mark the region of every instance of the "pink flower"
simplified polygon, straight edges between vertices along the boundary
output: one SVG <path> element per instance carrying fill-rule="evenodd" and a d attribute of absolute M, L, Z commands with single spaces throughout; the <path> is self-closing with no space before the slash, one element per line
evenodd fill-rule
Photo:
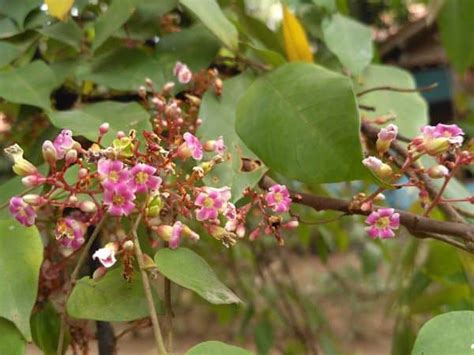
<path fill-rule="evenodd" d="M 35 224 L 35 220 L 37 215 L 35 209 L 24 201 L 21 197 L 15 196 L 10 199 L 9 204 L 9 210 L 11 214 L 15 217 L 18 222 L 25 226 L 29 227 Z"/>
<path fill-rule="evenodd" d="M 126 182 L 129 178 L 129 173 L 120 160 L 111 160 L 103 158 L 98 161 L 98 172 L 103 184 L 107 184 L 112 185 L 121 183 Z"/>
<path fill-rule="evenodd" d="M 287 187 L 284 185 L 274 184 L 276 185 L 271 186 L 265 196 L 265 200 L 268 206 L 273 209 L 274 212 L 281 213 L 286 212 L 290 209 L 291 201 L 292 203 Z"/>
<path fill-rule="evenodd" d="M 72 132 L 73 131 L 64 129 L 61 132 L 55 139 L 53 143 L 54 146 L 56 150 L 57 155 L 57 159 L 63 159 L 67 151 L 73 148 L 74 142 L 73 138 L 72 137 Z"/>
<path fill-rule="evenodd" d="M 115 264 L 116 260 L 115 254 L 117 250 L 117 246 L 113 243 L 109 243 L 104 246 L 106 247 L 104 247 L 99 249 L 93 254 L 92 258 L 95 260 L 95 259 L 99 259 L 100 262 L 104 267 L 109 268 Z"/>
<path fill-rule="evenodd" d="M 371 156 L 369 156 L 369 157 L 362 160 L 363 165 L 370 169 L 371 170 L 377 175 L 382 178 L 384 178 L 392 175 L 392 169 L 389 165 L 384 163 L 379 159 L 375 157 Z"/>
<path fill-rule="evenodd" d="M 125 183 L 119 183 L 121 184 L 106 185 L 103 196 L 104 204 L 109 206 L 108 212 L 112 215 L 117 216 L 129 215 L 134 209 L 135 205 L 132 201 L 136 200 L 135 199 L 135 195 L 133 191 L 133 187 Z"/>
<path fill-rule="evenodd" d="M 204 145 L 204 149 L 209 152 L 213 151 L 221 155 L 223 155 L 225 151 L 226 147 L 224 143 L 224 139 L 221 135 L 217 140 L 212 140 L 206 141 Z"/>
<path fill-rule="evenodd" d="M 460 145 L 463 143 L 463 137 L 464 133 L 462 129 L 455 124 L 451 125 L 447 125 L 440 123 L 435 126 L 426 126 L 421 129 L 424 136 L 428 138 L 439 138 L 443 137 L 448 139 L 451 144 Z"/>
<path fill-rule="evenodd" d="M 78 249 L 82 246 L 85 241 L 84 237 L 87 227 L 84 223 L 73 218 L 67 217 L 58 221 L 56 225 L 56 239 L 60 240 L 61 244 L 67 248 L 70 248 L 74 250 Z"/>
<path fill-rule="evenodd" d="M 373 211 L 366 219 L 365 223 L 371 226 L 365 229 L 372 238 L 377 238 L 377 237 L 382 239 L 391 238 L 395 236 L 393 230 L 399 229 L 400 221 L 400 217 L 399 213 L 394 213 L 394 209 L 390 208 L 383 208 Z"/>
<path fill-rule="evenodd" d="M 203 147 L 198 138 L 186 131 L 183 136 L 185 142 L 181 145 L 179 151 L 179 155 L 183 158 L 187 158 L 191 156 L 196 160 L 201 160 L 203 157 Z"/>
<path fill-rule="evenodd" d="M 179 82 L 183 84 L 186 84 L 190 82 L 192 78 L 192 73 L 186 64 L 184 64 L 178 61 L 175 65 L 173 72 L 173 74 L 177 77 Z"/>
<path fill-rule="evenodd" d="M 212 220 L 217 218 L 219 212 L 223 212 L 226 208 L 228 201 L 231 197 L 230 188 L 228 187 L 218 188 L 204 187 L 203 189 L 204 191 L 199 193 L 195 201 L 195 205 L 199 207 L 196 211 L 196 218 L 200 221 L 208 220 Z"/>
<path fill-rule="evenodd" d="M 428 153 L 429 155 L 436 156 L 445 152 L 450 148 L 450 145 L 460 146 L 463 142 L 463 138 L 464 132 L 456 125 L 446 125 L 441 123 L 434 126 L 424 126 L 421 130 L 423 135 L 413 139 L 412 144 L 418 151 Z"/>
<path fill-rule="evenodd" d="M 376 144 L 377 150 L 382 153 L 385 153 L 389 148 L 392 141 L 396 139 L 398 132 L 398 128 L 395 124 L 390 124 L 386 127 L 381 129 L 378 134 L 378 138 Z"/>
<path fill-rule="evenodd" d="M 183 231 L 184 227 L 184 226 L 180 221 L 176 221 L 172 227 L 171 237 L 169 240 L 169 248 L 174 249 L 178 248 L 179 246 Z"/>
<path fill-rule="evenodd" d="M 162 181 L 160 177 L 154 175 L 157 169 L 149 165 L 143 163 L 139 163 L 133 167 L 130 171 L 130 178 L 129 182 L 134 188 L 137 193 L 146 192 L 149 190 L 155 190 L 159 188 Z"/>

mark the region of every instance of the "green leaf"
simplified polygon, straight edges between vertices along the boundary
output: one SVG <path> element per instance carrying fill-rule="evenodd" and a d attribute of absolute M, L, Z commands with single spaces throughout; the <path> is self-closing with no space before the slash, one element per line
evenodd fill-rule
<path fill-rule="evenodd" d="M 10 43 L 3 41 L 1 42 L 0 43 L 0 67 L 3 67 L 8 64 L 15 59 L 21 54 L 21 50 L 16 46 Z"/>
<path fill-rule="evenodd" d="M 20 28 L 23 28 L 24 21 L 28 14 L 35 8 L 39 8 L 42 2 L 41 0 L 26 0 L 18 1 L 4 0 L 0 0 L 0 14 L 4 14 L 14 20 Z"/>
<path fill-rule="evenodd" d="M 144 85 L 146 78 L 150 78 L 158 88 L 167 82 L 175 79 L 173 75 L 173 67 L 178 60 L 187 64 L 191 70 L 196 71 L 208 67 L 218 52 L 219 46 L 214 37 L 201 25 L 162 37 L 153 54 L 137 48 L 117 48 L 95 58 L 87 69 L 85 73 L 81 74 L 81 79 L 90 80 L 98 84 L 104 85 L 112 89 L 136 92 L 140 86 Z"/>
<path fill-rule="evenodd" d="M 412 355 L 445 354 L 468 355 L 472 355 L 473 351 L 472 345 L 473 343 L 474 311 L 456 311 L 439 315 L 426 322 L 418 333 L 412 353 Z"/>
<path fill-rule="evenodd" d="M 420 133 L 420 128 L 428 123 L 428 107 L 426 102 L 419 93 L 405 93 L 389 91 L 374 91 L 360 97 L 358 100 L 360 104 L 374 107 L 376 111 L 363 111 L 363 115 L 369 119 L 379 117 L 383 115 L 395 114 L 397 119 L 393 122 L 399 127 L 401 133 L 408 137 L 414 137 Z M 364 72 L 359 79 L 356 86 L 355 91 L 360 92 L 367 89 L 383 86 L 390 86 L 400 88 L 412 89 L 416 87 L 415 81 L 409 72 L 395 67 L 382 65 L 370 65 Z"/>
<path fill-rule="evenodd" d="M 95 37 L 91 47 L 94 52 L 98 48 L 111 36 L 127 21 L 134 12 L 136 8 L 138 0 L 113 0 L 105 13 L 98 18 L 95 27 Z"/>
<path fill-rule="evenodd" d="M 242 172 L 242 158 L 258 159 L 245 145 L 240 139 L 235 131 L 235 114 L 238 101 L 253 81 L 252 75 L 244 74 L 229 80 L 224 81 L 223 93 L 221 97 L 217 98 L 211 90 L 204 95 L 200 109 L 199 116 L 203 121 L 197 133 L 199 137 L 205 140 L 215 139 L 222 135 L 227 146 L 226 156 L 228 159 L 224 163 L 218 164 L 204 180 L 207 185 L 218 187 L 225 186 L 230 186 L 232 194 L 232 201 L 235 202 L 240 199 L 245 188 L 255 186 L 267 170 L 263 166 L 251 172 Z"/>
<path fill-rule="evenodd" d="M 468 69 L 474 62 L 474 1 L 470 0 L 446 0 L 439 14 L 438 21 L 440 32 L 441 40 L 448 56 L 454 67 L 458 72 L 462 72 Z"/>
<path fill-rule="evenodd" d="M 235 27 L 225 16 L 216 0 L 180 0 L 180 3 L 193 13 L 227 48 L 235 52 L 238 48 L 238 33 Z"/>
<path fill-rule="evenodd" d="M 334 14 L 329 21 L 324 21 L 322 28 L 325 42 L 327 46 L 338 58 L 344 67 L 348 68 L 353 74 L 358 75 L 364 70 L 371 61 L 373 56 L 372 33 L 370 28 L 348 17 L 338 14 Z"/>
<path fill-rule="evenodd" d="M 70 19 L 69 21 L 65 22 L 60 21 L 48 26 L 49 25 L 37 30 L 42 34 L 50 38 L 52 38 L 68 45 L 79 51 L 81 46 L 82 31 L 80 27 L 76 23 L 76 22 Z"/>
<path fill-rule="evenodd" d="M 27 228 L 22 226 L 14 220 L 0 220 L 0 285 L 2 285 L 2 292 L 0 292 L 0 317 L 3 317 L 13 322 L 28 341 L 31 341 L 30 321 L 30 314 L 35 303 L 37 293 L 39 272 L 43 257 L 43 245 L 38 231 L 35 226 Z"/>
<path fill-rule="evenodd" d="M 14 324 L 4 318 L 0 318 L 0 354 L 17 355 L 24 355 L 26 350 L 26 342 Z"/>
<path fill-rule="evenodd" d="M 4 19 L 0 19 L 0 39 L 7 38 L 11 37 L 20 33 L 21 33 L 21 31 L 14 22 L 14 21 L 9 18 L 2 18 Z"/>
<path fill-rule="evenodd" d="M 122 276 L 120 267 L 109 271 L 101 280 L 95 281 L 89 277 L 85 277 L 79 280 L 73 290 L 67 302 L 67 311 L 70 316 L 75 318 L 114 322 L 125 321 L 131 321 L 147 317 L 149 316 L 146 298 L 144 294 L 140 273 L 135 273 L 132 278 L 131 282 L 126 281 Z M 155 305 L 159 313 L 163 315 L 163 308 L 158 298 L 155 293 Z"/>
<path fill-rule="evenodd" d="M 42 350 L 45 355 L 55 355 L 57 350 L 61 322 L 59 315 L 51 303 L 47 302 L 43 309 L 42 309 L 32 315 L 30 323 L 31 323 L 32 335 L 34 343 Z M 64 350 L 67 348 L 68 340 L 64 345 Z M 66 339 L 69 340 L 69 334 L 66 334 Z"/>
<path fill-rule="evenodd" d="M 50 94 L 57 85 L 54 73 L 43 61 L 37 60 L 19 68 L 16 68 L 11 71 L 0 73 L 0 96 L 6 100 L 11 102 L 25 104 L 40 107 L 44 109 L 50 109 Z"/>
<path fill-rule="evenodd" d="M 285 65 L 255 81 L 239 102 L 237 112 L 236 131 L 244 142 L 267 166 L 284 175 L 311 184 L 352 180 L 365 178 L 369 176 L 362 164 L 362 153 L 359 137 L 359 116 L 351 83 L 348 78 L 313 64 L 301 63 L 294 63 Z"/>
<path fill-rule="evenodd" d="M 238 303 L 243 302 L 219 280 L 211 268 L 203 258 L 191 250 L 186 248 L 181 247 L 175 250 L 164 248 L 158 250 L 155 256 L 155 262 L 160 273 L 175 283 L 181 286 L 192 290 L 211 303 L 216 304 L 223 304 Z"/>
<path fill-rule="evenodd" d="M 218 341 L 207 341 L 196 345 L 186 352 L 186 355 L 224 355 L 222 354 L 229 355 L 249 355 L 253 354 L 253 353 L 245 349 L 231 345 Z"/>
<path fill-rule="evenodd" d="M 268 315 L 265 315 L 264 318 L 259 321 L 255 327 L 255 341 L 258 351 L 259 355 L 265 355 L 269 353 L 273 345 L 274 341 L 274 330 L 271 322 L 268 318 Z"/>
<path fill-rule="evenodd" d="M 72 130 L 74 135 L 81 135 L 92 141 L 97 140 L 100 123 L 109 122 L 110 128 L 108 134 L 104 136 L 103 143 L 104 146 L 110 145 L 116 134 L 120 130 L 127 133 L 131 129 L 136 129 L 139 134 L 144 130 L 151 130 L 151 126 L 148 113 L 137 103 L 122 103 L 110 101 L 103 102 L 87 105 L 77 109 L 68 111 L 58 111 L 49 113 L 49 117 L 52 124 L 59 128 L 67 128 Z"/>

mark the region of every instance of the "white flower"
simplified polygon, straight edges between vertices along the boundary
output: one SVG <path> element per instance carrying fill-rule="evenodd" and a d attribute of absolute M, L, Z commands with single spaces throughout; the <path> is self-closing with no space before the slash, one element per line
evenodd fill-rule
<path fill-rule="evenodd" d="M 106 247 L 104 247 L 99 249 L 93 254 L 92 258 L 95 260 L 95 259 L 99 259 L 100 262 L 104 267 L 109 268 L 115 264 L 116 260 L 115 254 L 117 249 L 116 245 L 113 243 L 109 243 L 104 246 Z"/>

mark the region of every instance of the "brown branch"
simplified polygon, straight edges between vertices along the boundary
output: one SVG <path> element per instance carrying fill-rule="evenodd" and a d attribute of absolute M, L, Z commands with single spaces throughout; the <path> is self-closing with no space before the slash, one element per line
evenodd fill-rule
<path fill-rule="evenodd" d="M 378 91 L 389 91 L 405 93 L 423 92 L 432 90 L 438 86 L 438 83 L 433 83 L 433 84 L 426 86 L 412 89 L 410 88 L 398 88 L 390 86 L 383 86 L 370 88 L 360 92 L 355 95 L 358 97 L 360 97 L 371 92 Z"/>

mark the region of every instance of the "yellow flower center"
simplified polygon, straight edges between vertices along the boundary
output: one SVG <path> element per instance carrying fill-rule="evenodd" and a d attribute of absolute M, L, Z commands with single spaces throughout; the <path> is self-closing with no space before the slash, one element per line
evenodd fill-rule
<path fill-rule="evenodd" d="M 275 193 L 274 198 L 277 204 L 278 203 L 279 203 L 283 201 L 283 196 L 280 192 L 276 192 L 278 193 Z"/>
<path fill-rule="evenodd" d="M 207 197 L 203 202 L 204 207 L 209 208 L 213 207 L 214 203 L 214 202 L 211 198 Z"/>
<path fill-rule="evenodd" d="M 382 229 L 386 228 L 390 225 L 390 221 L 389 217 L 381 217 L 377 220 L 376 224 L 377 228 Z"/>
<path fill-rule="evenodd" d="M 148 178 L 148 174 L 144 172 L 138 172 L 135 177 L 135 181 L 139 184 L 143 184 L 147 182 Z"/>
<path fill-rule="evenodd" d="M 113 200 L 113 204 L 120 206 L 124 204 L 125 200 L 123 196 L 116 194 L 115 196 L 114 194 Z"/>
<path fill-rule="evenodd" d="M 111 171 L 109 174 L 109 180 L 111 180 L 113 182 L 117 182 L 119 177 L 119 175 L 117 171 Z"/>

